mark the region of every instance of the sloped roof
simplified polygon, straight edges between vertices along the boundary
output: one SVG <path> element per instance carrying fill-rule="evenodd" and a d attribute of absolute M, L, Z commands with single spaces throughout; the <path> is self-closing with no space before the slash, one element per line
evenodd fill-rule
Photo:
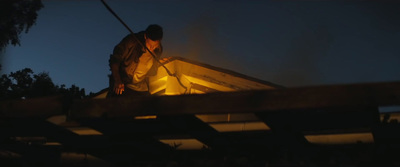
<path fill-rule="evenodd" d="M 172 57 L 169 62 L 159 67 L 157 74 L 158 75 L 150 77 L 150 93 L 154 95 L 170 95 L 191 94 L 195 94 L 213 92 L 240 91 L 249 90 L 263 90 L 267 89 L 284 88 L 282 86 L 252 77 L 233 71 L 198 62 L 180 57 Z M 96 98 L 105 98 L 107 90 L 107 88 L 97 93 L 92 97 Z M 171 74 L 175 74 L 175 76 L 170 76 L 166 70 L 167 69 Z M 177 79 L 179 79 L 182 85 L 178 83 Z M 190 89 L 185 92 L 185 88 Z"/>

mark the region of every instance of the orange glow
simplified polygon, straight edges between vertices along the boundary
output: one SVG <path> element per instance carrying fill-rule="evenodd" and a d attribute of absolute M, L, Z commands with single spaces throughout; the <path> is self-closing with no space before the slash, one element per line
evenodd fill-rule
<path fill-rule="evenodd" d="M 347 134 L 337 134 L 317 135 L 305 135 L 305 137 L 310 143 L 321 144 L 354 144 L 359 142 L 366 143 L 373 143 L 374 141 L 372 133 L 349 133 Z"/>
<path fill-rule="evenodd" d="M 158 71 L 156 76 L 149 77 L 149 88 L 151 94 L 162 95 L 170 95 L 193 94 L 200 94 L 218 91 L 224 92 L 244 90 L 251 90 L 270 89 L 274 89 L 271 86 L 245 77 L 239 76 L 235 73 L 227 71 L 222 69 L 214 68 L 210 66 L 204 64 L 186 61 L 180 58 L 171 61 L 165 65 L 171 73 L 176 75 L 178 79 L 173 76 L 169 76 L 165 69 L 163 67 L 159 67 Z M 195 87 L 191 87 L 195 84 Z M 186 87 L 187 89 L 183 88 Z"/>
<path fill-rule="evenodd" d="M 85 127 L 74 127 L 72 128 L 67 128 L 71 131 L 79 135 L 103 135 L 102 133 L 98 131 L 91 128 Z"/>
<path fill-rule="evenodd" d="M 58 146 L 63 145 L 61 143 L 57 142 L 47 142 L 43 145 L 52 146 Z"/>
<path fill-rule="evenodd" d="M 207 123 L 216 130 L 220 132 L 230 132 L 247 131 L 266 130 L 270 130 L 270 127 L 263 122 L 258 119 L 254 114 L 250 113 L 244 113 L 240 114 L 205 114 L 197 115 L 195 116 L 204 122 Z"/>
<path fill-rule="evenodd" d="M 210 123 L 209 125 L 219 132 L 230 132 L 247 131 L 266 130 L 270 130 L 270 126 L 269 128 L 264 122 L 244 122 L 242 123 Z"/>
<path fill-rule="evenodd" d="M 155 115 L 149 115 L 147 116 L 137 116 L 133 118 L 135 119 L 155 119 L 158 117 Z"/>
<path fill-rule="evenodd" d="M 207 148 L 208 146 L 199 141 L 195 139 L 161 139 L 160 141 L 163 143 L 170 145 L 170 146 L 175 148 L 179 150 L 198 150 L 203 148 Z"/>

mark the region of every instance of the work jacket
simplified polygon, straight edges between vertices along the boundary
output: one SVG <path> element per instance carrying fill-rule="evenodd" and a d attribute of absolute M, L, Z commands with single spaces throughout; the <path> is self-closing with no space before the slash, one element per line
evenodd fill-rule
<path fill-rule="evenodd" d="M 129 84 L 133 83 L 133 73 L 138 65 L 139 59 L 145 51 L 145 48 L 135 39 L 133 35 L 135 35 L 144 46 L 145 44 L 144 31 L 134 34 L 130 34 L 123 38 L 120 43 L 115 46 L 113 52 L 110 56 L 109 63 L 110 67 L 114 63 L 119 65 L 119 72 L 121 80 L 124 84 Z M 154 50 L 154 55 L 156 56 L 157 60 L 153 59 L 153 65 L 149 71 L 148 70 L 147 76 L 151 76 L 156 75 L 159 64 L 157 61 L 160 58 L 162 51 L 162 46 L 161 45 Z M 111 81 L 114 79 L 111 75 Z"/>

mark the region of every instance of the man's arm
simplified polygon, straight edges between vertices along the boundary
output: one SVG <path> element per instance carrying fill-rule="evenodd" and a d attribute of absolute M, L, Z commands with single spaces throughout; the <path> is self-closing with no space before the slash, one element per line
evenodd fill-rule
<path fill-rule="evenodd" d="M 121 63 L 129 53 L 128 49 L 130 46 L 130 38 L 131 38 L 128 34 L 119 44 L 114 47 L 113 53 L 110 57 L 109 64 L 114 82 L 113 87 L 112 89 L 114 93 L 118 95 L 121 94 L 124 90 L 124 85 L 122 81 L 122 79 L 120 75 L 120 67 Z"/>
<path fill-rule="evenodd" d="M 119 64 L 113 63 L 111 65 L 110 63 L 111 73 L 112 71 L 112 76 L 114 80 L 113 90 L 115 94 L 120 95 L 124 90 L 124 85 L 121 80 L 121 78 L 119 72 Z"/>

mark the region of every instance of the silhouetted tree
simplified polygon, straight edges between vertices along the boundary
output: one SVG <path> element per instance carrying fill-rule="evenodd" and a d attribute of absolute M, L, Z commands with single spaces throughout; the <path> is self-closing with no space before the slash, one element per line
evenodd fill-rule
<path fill-rule="evenodd" d="M 31 90 L 32 90 L 31 95 L 31 97 L 35 97 L 42 96 L 52 95 L 56 93 L 56 88 L 54 84 L 48 74 L 48 73 L 43 72 L 33 76 L 34 78 L 34 82 L 33 82 Z"/>
<path fill-rule="evenodd" d="M 12 95 L 11 98 L 26 98 L 30 93 L 30 88 L 33 82 L 33 78 L 32 77 L 33 71 L 29 68 L 25 68 L 25 69 L 14 72 L 10 72 L 12 73 L 8 76 L 12 78 L 12 82 L 10 86 L 12 92 L 13 93 L 9 95 Z"/>
<path fill-rule="evenodd" d="M 85 97 L 85 90 L 83 88 L 81 89 L 77 86 L 73 85 L 68 89 L 67 93 L 68 92 L 70 96 L 72 96 L 74 98 L 81 98 Z"/>
<path fill-rule="evenodd" d="M 48 73 L 44 72 L 38 74 L 34 74 L 34 73 L 30 68 L 26 68 L 15 72 L 11 72 L 9 75 L 3 74 L 0 78 L 0 100 L 11 99 L 18 99 L 25 98 L 40 97 L 54 95 L 63 95 L 69 98 L 82 98 L 86 97 L 85 91 L 82 87 L 82 89 L 75 85 L 72 85 L 69 89 L 63 84 L 60 86 L 54 84 Z"/>
<path fill-rule="evenodd" d="M 8 44 L 16 45 L 20 45 L 20 41 L 19 36 L 23 31 L 28 32 L 32 25 L 34 25 L 38 16 L 37 13 L 43 6 L 41 0 L 0 0 L 0 51 L 4 49 Z"/>
<path fill-rule="evenodd" d="M 10 80 L 6 74 L 3 74 L 0 79 L 0 99 L 5 99 L 5 97 L 9 97 L 10 96 L 11 88 L 11 78 Z"/>

